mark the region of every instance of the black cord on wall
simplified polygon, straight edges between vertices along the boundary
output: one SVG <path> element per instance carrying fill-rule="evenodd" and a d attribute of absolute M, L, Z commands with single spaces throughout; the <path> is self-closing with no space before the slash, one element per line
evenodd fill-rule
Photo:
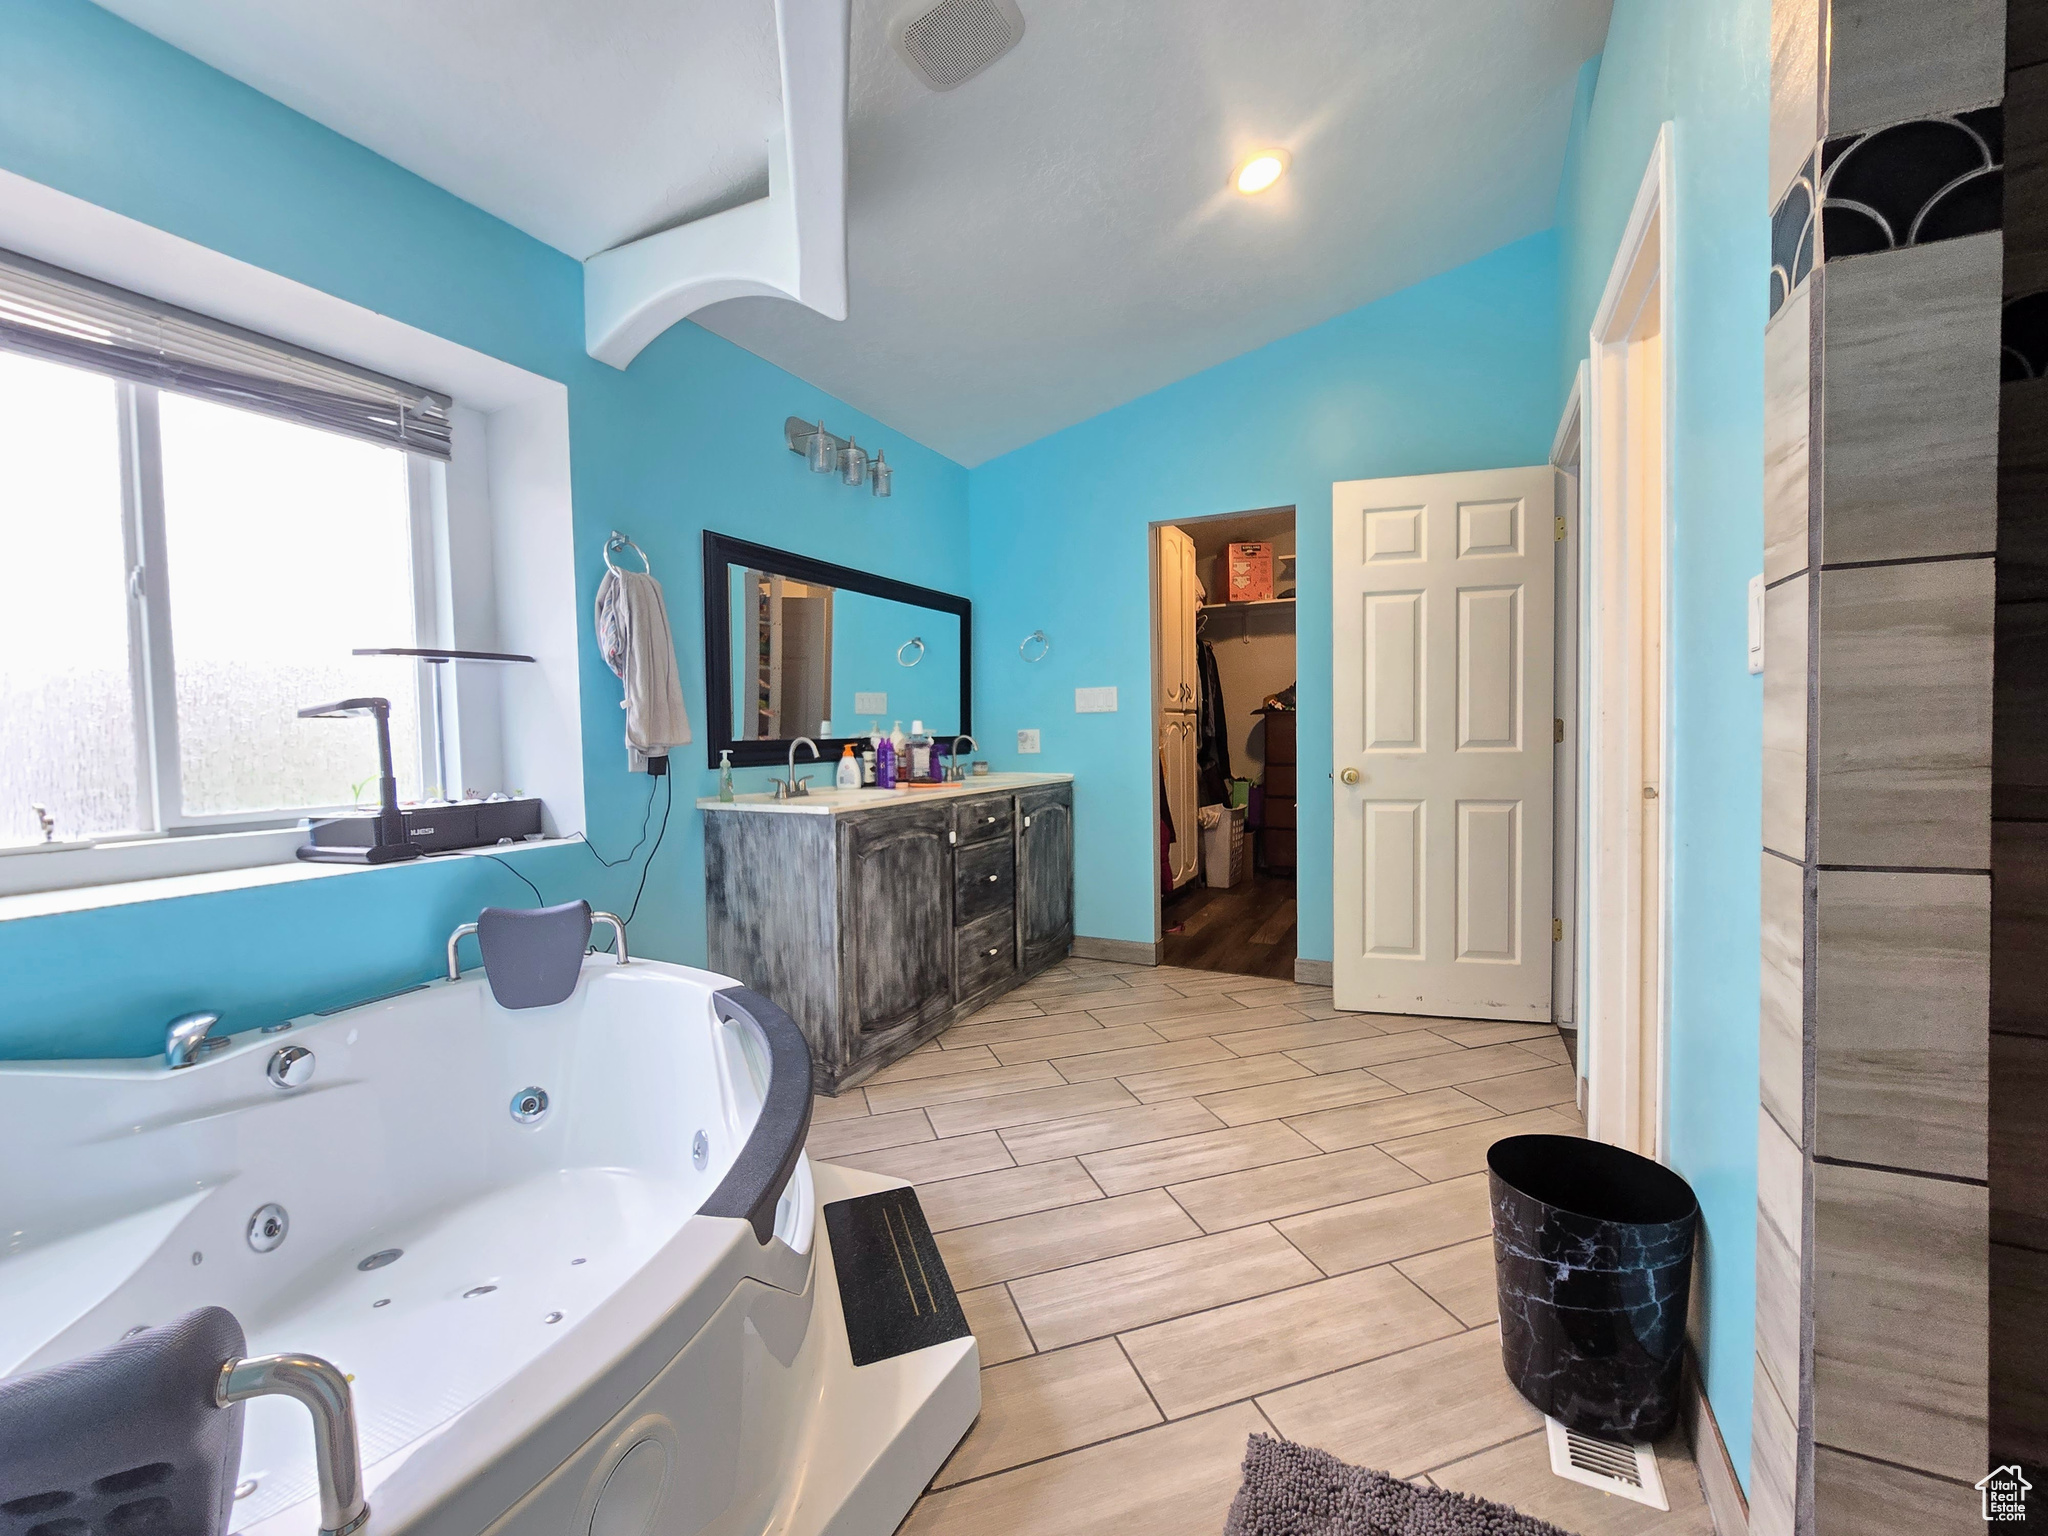
<path fill-rule="evenodd" d="M 527 877 L 499 856 L 485 853 L 485 857 L 498 864 L 522 883 L 533 893 L 537 905 L 546 906 L 545 901 L 538 887 Z"/>
<path fill-rule="evenodd" d="M 632 904 L 624 921 L 629 925 L 637 913 L 637 908 L 644 890 L 654 857 L 658 852 L 665 834 L 673 799 L 673 775 L 666 775 L 663 781 L 670 786 L 664 796 L 664 811 L 662 821 L 653 846 L 643 864 L 641 878 Z M 651 811 L 652 788 L 650 789 L 650 807 Z"/>
<path fill-rule="evenodd" d="M 584 833 L 577 834 L 578 839 L 602 867 L 610 869 L 629 864 L 645 845 L 652 822 L 652 808 L 655 795 L 655 780 L 650 778 L 649 792 L 639 835 L 631 849 L 617 860 L 607 860 L 595 848 Z M 652 847 L 647 854 L 633 901 L 625 920 L 628 924 L 633 920 L 646 885 L 652 862 L 664 839 L 673 800 L 673 775 L 661 775 L 659 780 L 669 786 L 664 797 L 663 816 Z M 511 874 L 531 891 L 537 905 L 546 906 L 546 901 L 537 885 L 501 857 L 493 854 L 483 855 Z"/>

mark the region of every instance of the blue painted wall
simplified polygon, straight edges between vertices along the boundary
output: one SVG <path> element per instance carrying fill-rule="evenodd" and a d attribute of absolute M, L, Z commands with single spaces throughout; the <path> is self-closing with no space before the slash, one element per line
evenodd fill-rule
<path fill-rule="evenodd" d="M 977 722 L 986 752 L 1003 766 L 1073 769 L 1079 776 L 1079 932 L 1149 940 L 1153 865 L 1146 528 L 1150 522 L 1288 504 L 1298 507 L 1303 764 L 1301 954 L 1329 959 L 1329 727 L 1329 485 L 1347 479 L 1540 462 L 1658 125 L 1676 122 L 1675 356 L 1679 433 L 1672 465 L 1674 871 L 1671 1149 L 1706 1209 L 1705 1362 L 1709 1394 L 1739 1469 L 1748 1466 L 1755 1167 L 1759 699 L 1746 667 L 1743 585 L 1759 553 L 1768 0 L 1618 0 L 1603 62 L 1583 76 L 1556 229 L 1181 382 L 968 472 L 696 327 L 677 326 L 622 375 L 584 357 L 576 263 L 80 0 L 13 0 L 0 10 L 0 165 L 569 384 L 580 602 L 587 612 L 608 527 L 631 531 L 667 584 L 692 714 L 703 723 L 698 535 L 705 525 L 976 597 Z M 239 1028 L 434 973 L 442 935 L 486 902 L 529 899 L 503 869 L 467 861 L 0 925 L 0 1055 L 126 1054 L 154 1049 L 162 1019 L 189 1006 L 219 1006 Z M 697 751 L 677 757 L 679 806 L 643 896 L 635 942 L 658 956 L 702 958 L 701 835 L 687 801 L 712 783 Z M 584 638 L 585 750 L 591 836 L 613 858 L 630 846 L 646 814 L 648 782 L 623 773 L 611 679 Z M 777 433 L 788 413 L 842 422 L 901 466 L 885 508 L 808 473 Z M 580 848 L 516 856 L 549 898 L 629 904 L 639 870 L 602 871 Z M 1073 687 L 1118 685 L 1120 713 L 1076 716 Z M 1016 642 L 1042 627 L 1055 643 L 1046 662 L 1023 664 Z M 1042 729 L 1044 755 L 1018 757 L 1013 732 Z"/>
<path fill-rule="evenodd" d="M 1547 233 L 1510 245 L 1472 263 L 1210 369 L 976 468 L 971 477 L 977 726 L 987 754 L 1000 767 L 1073 771 L 1077 776 L 1077 933 L 1151 942 L 1157 856 L 1153 819 L 1148 527 L 1153 522 L 1288 505 L 1297 507 L 1300 803 L 1299 954 L 1312 960 L 1332 957 L 1329 547 L 1333 481 L 1545 462 L 1561 405 L 1551 381 L 1559 346 L 1557 241 Z M 1117 686 L 1118 713 L 1076 715 L 1074 687 Z M 1033 665 L 1019 659 L 1018 641 L 1040 627 L 1054 643 L 1050 656 Z M 1043 754 L 1025 758 L 1014 751 L 1018 727 L 1041 729 Z"/>
<path fill-rule="evenodd" d="M 1558 211 L 1564 324 L 1558 371 L 1569 383 L 1661 124 L 1673 123 L 1675 264 L 1669 280 L 1675 423 L 1669 506 L 1672 878 L 1668 1108 L 1670 1162 L 1697 1190 L 1704 1214 L 1705 1290 L 1698 1313 L 1707 1391 L 1736 1468 L 1747 1480 L 1751 1417 L 1757 1109 L 1761 688 L 1747 670 L 1746 581 L 1762 567 L 1762 347 L 1768 263 L 1767 168 L 1770 5 L 1767 0 L 1616 0 L 1605 52 L 1584 76 Z"/>
<path fill-rule="evenodd" d="M 584 356 L 580 267 L 569 258 L 81 0 L 10 0 L 0 8 L 0 166 L 568 384 L 580 612 L 591 610 L 605 531 L 621 527 L 646 549 L 667 591 L 692 720 L 703 730 L 700 531 L 707 526 L 945 590 L 966 589 L 967 471 L 696 326 L 676 326 L 621 374 Z M 212 1006 L 240 1029 L 435 973 L 446 933 L 486 904 L 530 902 L 529 892 L 498 865 L 472 860 L 0 924 L 0 1057 L 140 1053 L 160 1048 L 162 1021 L 185 1008 Z M 701 819 L 688 802 L 714 787 L 700 746 L 677 755 L 676 808 L 632 928 L 635 947 L 658 957 L 702 960 Z M 631 848 L 647 810 L 650 781 L 625 773 L 615 683 L 584 633 L 584 740 L 588 826 L 595 845 L 614 860 Z M 810 473 L 780 440 L 781 421 L 791 413 L 852 431 L 897 466 L 893 499 L 881 504 Z M 579 847 L 514 856 L 551 901 L 584 896 L 624 912 L 641 875 L 638 862 L 607 872 Z"/>

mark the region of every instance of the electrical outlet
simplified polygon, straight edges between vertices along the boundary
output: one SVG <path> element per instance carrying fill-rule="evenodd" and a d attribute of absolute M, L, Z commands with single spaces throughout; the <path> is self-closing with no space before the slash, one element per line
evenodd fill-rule
<path fill-rule="evenodd" d="M 879 716 L 888 713 L 888 696 L 886 692 L 858 692 L 854 693 L 854 710 L 855 714 Z"/>
<path fill-rule="evenodd" d="M 1075 688 L 1075 709 L 1077 713 L 1107 713 L 1116 712 L 1118 708 L 1117 688 L 1113 687 Z"/>
<path fill-rule="evenodd" d="M 1040 739 L 1040 729 L 1019 729 L 1017 733 L 1017 753 L 1022 754 L 1037 754 L 1041 752 Z"/>

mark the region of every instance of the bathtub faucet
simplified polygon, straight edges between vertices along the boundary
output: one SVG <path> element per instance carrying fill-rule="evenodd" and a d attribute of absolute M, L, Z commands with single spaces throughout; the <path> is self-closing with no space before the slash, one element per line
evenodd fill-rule
<path fill-rule="evenodd" d="M 222 1407 L 266 1395 L 288 1396 L 302 1403 L 312 1415 L 316 1469 L 321 1511 L 319 1536 L 351 1536 L 366 1524 L 370 1511 L 364 1496 L 357 1425 L 349 1377 L 325 1359 L 309 1355 L 279 1355 L 229 1360 L 223 1363 L 215 1388 L 215 1405 Z"/>
<path fill-rule="evenodd" d="M 210 1038 L 209 1031 L 219 1020 L 219 1014 L 208 1011 L 196 1011 L 177 1016 L 166 1026 L 165 1059 L 167 1068 L 174 1070 L 191 1066 L 213 1051 L 224 1048 L 230 1043 L 226 1038 Z"/>

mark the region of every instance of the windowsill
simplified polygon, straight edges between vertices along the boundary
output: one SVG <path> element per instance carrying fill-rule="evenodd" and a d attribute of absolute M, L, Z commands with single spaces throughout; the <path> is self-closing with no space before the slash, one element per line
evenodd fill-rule
<path fill-rule="evenodd" d="M 302 881 L 409 868 L 487 855 L 502 856 L 534 848 L 562 846 L 576 838 L 553 838 L 431 855 L 404 863 L 377 866 L 303 862 L 292 852 L 304 838 L 303 829 L 293 828 L 280 831 L 210 835 L 202 838 L 163 840 L 185 843 L 222 843 L 230 839 L 285 840 L 283 857 L 240 866 L 0 895 L 0 922 L 115 907 L 197 895 L 289 884 Z M 75 850 L 78 856 L 89 857 L 103 849 Z M 103 845 L 109 849 L 131 845 Z M 39 857 L 65 857 L 55 853 Z"/>

